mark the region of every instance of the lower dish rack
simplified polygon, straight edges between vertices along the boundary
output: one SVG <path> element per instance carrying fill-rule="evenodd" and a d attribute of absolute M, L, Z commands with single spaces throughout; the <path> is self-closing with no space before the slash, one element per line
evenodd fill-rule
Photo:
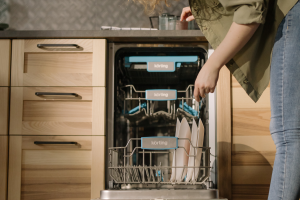
<path fill-rule="evenodd" d="M 110 188 L 126 190 L 131 189 L 205 189 L 209 187 L 210 163 L 210 147 L 194 147 L 189 139 L 172 137 L 146 137 L 144 138 L 134 138 L 130 139 L 125 147 L 113 147 L 109 148 L 109 174 L 113 181 L 110 184 Z M 176 149 L 181 149 L 188 158 L 189 159 L 195 159 L 193 167 L 185 165 L 179 166 L 176 165 L 177 162 L 173 162 L 173 156 L 175 160 L 181 158 L 176 158 Z M 190 150 L 183 146 L 178 146 L 178 141 L 185 140 L 190 148 Z M 193 178 L 188 181 L 186 175 L 188 171 L 193 174 Z M 197 163 L 196 156 L 197 152 L 201 154 L 200 159 L 201 157 L 200 163 Z M 189 151 L 194 151 L 194 155 L 189 155 Z M 178 174 L 180 170 L 181 175 Z"/>

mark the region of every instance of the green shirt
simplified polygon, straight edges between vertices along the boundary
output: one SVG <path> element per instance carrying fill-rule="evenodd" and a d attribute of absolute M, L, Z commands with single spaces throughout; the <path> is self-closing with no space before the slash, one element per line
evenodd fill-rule
<path fill-rule="evenodd" d="M 198 25 L 210 44 L 215 50 L 224 38 L 233 22 L 240 24 L 261 23 L 258 29 L 250 40 L 229 63 L 226 64 L 227 67 L 253 101 L 257 102 L 261 95 L 268 85 L 270 80 L 270 70 L 271 56 L 277 29 L 283 19 L 292 7 L 296 4 L 298 0 L 218 0 L 189 0 L 192 13 L 193 14 Z"/>

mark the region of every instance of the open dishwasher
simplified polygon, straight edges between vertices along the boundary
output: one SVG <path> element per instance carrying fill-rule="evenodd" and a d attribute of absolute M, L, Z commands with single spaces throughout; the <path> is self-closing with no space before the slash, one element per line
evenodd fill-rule
<path fill-rule="evenodd" d="M 193 93 L 195 80 L 207 58 L 207 51 L 199 45 L 183 44 L 122 44 L 110 43 L 109 48 L 109 62 L 107 100 L 108 98 L 107 121 L 107 145 L 106 168 L 106 190 L 100 191 L 100 199 L 137 199 L 141 200 L 152 199 L 189 199 L 193 200 L 220 199 L 216 187 L 215 172 L 215 133 L 209 134 L 209 95 L 200 102 L 196 102 Z M 191 139 L 175 137 L 177 123 L 184 120 L 191 126 L 195 121 L 199 125 L 203 122 L 204 132 L 203 146 L 193 145 Z M 189 159 L 195 159 L 195 154 L 191 155 L 189 152 L 200 152 L 201 158 L 196 166 L 192 166 L 174 164 L 174 159 L 181 159 L 175 156 L 178 149 L 182 150 Z M 186 170 L 197 170 L 192 179 L 187 179 Z M 183 140 L 189 143 L 190 149 L 182 145 Z M 171 178 L 175 175 L 180 171 L 180 179 Z M 214 176 L 210 176 L 213 170 Z"/>

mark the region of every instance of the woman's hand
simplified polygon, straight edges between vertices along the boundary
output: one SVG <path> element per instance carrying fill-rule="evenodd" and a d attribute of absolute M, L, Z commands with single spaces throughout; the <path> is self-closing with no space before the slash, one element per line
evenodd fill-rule
<path fill-rule="evenodd" d="M 210 57 L 199 73 L 195 82 L 194 94 L 196 101 L 200 101 L 199 96 L 203 97 L 210 92 L 214 92 L 219 75 L 220 69 L 233 58 L 240 49 L 245 46 L 245 45 L 250 39 L 258 28 L 260 24 L 256 23 L 248 24 L 238 24 L 233 22 L 227 34 L 224 39 L 221 43 L 216 49 Z"/>
<path fill-rule="evenodd" d="M 187 21 L 191 21 L 195 19 L 191 12 L 191 8 L 190 7 L 186 7 L 184 8 L 183 9 L 181 15 L 180 21 L 186 20 Z"/>
<path fill-rule="evenodd" d="M 203 99 L 207 93 L 213 93 L 215 89 L 219 76 L 219 71 L 222 68 L 214 63 L 209 62 L 209 59 L 206 64 L 203 66 L 198 75 L 195 82 L 194 94 L 195 98 L 196 101 L 200 102 L 200 95 Z"/>

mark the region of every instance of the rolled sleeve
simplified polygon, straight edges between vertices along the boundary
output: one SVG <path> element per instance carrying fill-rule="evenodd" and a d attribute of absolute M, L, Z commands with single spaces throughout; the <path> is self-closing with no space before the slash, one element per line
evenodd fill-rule
<path fill-rule="evenodd" d="M 264 0 L 243 0 L 245 1 L 237 0 L 220 0 L 221 3 L 228 12 L 234 12 L 233 17 L 233 22 L 235 22 L 239 24 L 264 23 L 265 22 L 266 12 L 266 6 Z"/>

